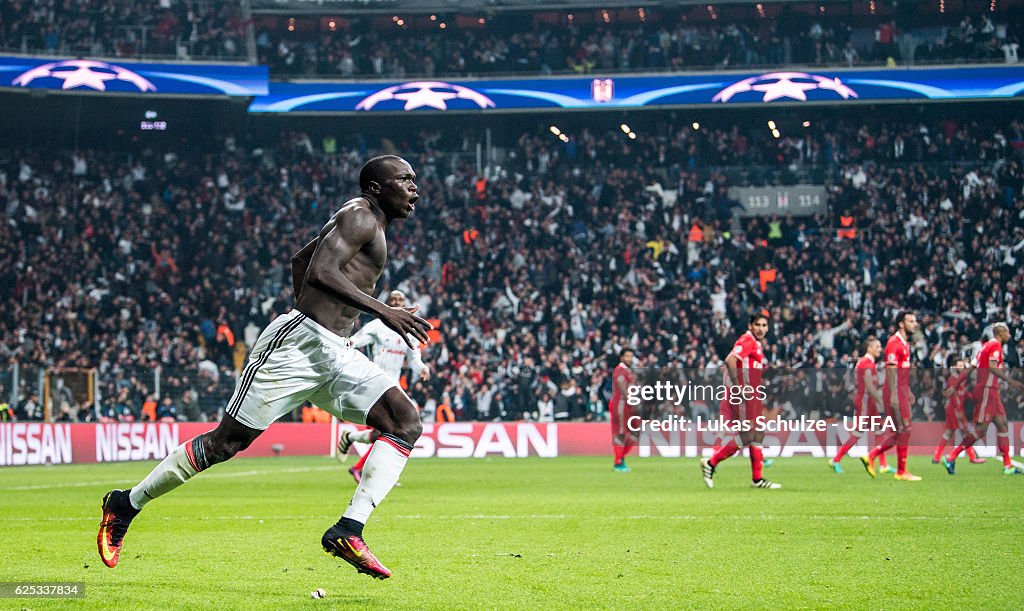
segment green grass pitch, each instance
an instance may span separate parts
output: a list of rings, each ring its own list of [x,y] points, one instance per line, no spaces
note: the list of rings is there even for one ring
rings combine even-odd
[[[219,466],[152,504],[133,522],[117,569],[106,569],[98,558],[95,541],[101,495],[112,486],[126,487],[146,475],[154,463],[15,468],[0,470],[0,488],[6,533],[0,546],[3,581],[70,581],[86,583],[86,597],[78,600],[0,600],[0,608],[208,608],[225,609],[338,608],[857,608],[1020,608],[1024,601],[1020,540],[1024,476],[1003,476],[995,460],[983,465],[960,464],[955,478],[921,457],[911,458],[911,469],[926,478],[918,483],[868,478],[855,459],[846,459],[847,474],[833,475],[821,459],[781,459],[765,473],[785,486],[777,491],[750,489],[748,460],[735,458],[720,467],[714,491],[704,488],[696,459],[632,459],[633,474],[614,474],[608,458],[412,460],[398,487],[373,515],[365,533],[371,548],[395,574],[389,581],[374,581],[320,550],[319,537],[347,506],[354,484],[334,458],[239,459]],[[320,587],[328,594],[316,601],[309,594]]]

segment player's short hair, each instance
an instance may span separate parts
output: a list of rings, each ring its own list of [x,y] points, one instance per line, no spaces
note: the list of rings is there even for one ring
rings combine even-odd
[[[993,334],[1000,329],[1005,330],[1009,334],[1009,328],[1007,323],[1001,321],[997,322],[993,325]]]
[[[627,353],[631,353],[635,355],[636,354],[635,350],[629,347],[626,347],[621,350],[619,354],[620,359]]]
[[[404,159],[396,155],[382,155],[369,159],[362,167],[359,174],[359,186],[362,191],[368,190],[372,181],[381,184],[387,179],[386,170],[389,161],[404,161]]]
[[[904,323],[907,317],[915,315],[913,311],[905,310],[899,312],[896,317],[895,322],[898,329],[899,324]]]
[[[769,315],[767,310],[761,310],[754,313],[749,317],[748,325],[752,325],[756,323],[760,319],[764,319],[767,323],[769,320]]]
[[[880,343],[880,339],[876,336],[870,334],[864,341],[863,346],[863,350],[866,352],[868,348],[872,343],[876,342]]]
[[[407,306],[408,300],[406,296],[403,291],[397,290],[391,290],[388,295],[384,301],[386,305],[392,306],[392,304],[405,303]]]

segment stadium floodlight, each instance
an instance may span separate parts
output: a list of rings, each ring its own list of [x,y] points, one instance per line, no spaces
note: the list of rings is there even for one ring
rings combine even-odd
[[[630,133],[631,131],[630,127],[626,124],[624,123],[620,125],[620,129],[626,134]]]
[[[556,136],[560,136],[562,132],[561,131],[557,126],[553,125],[552,124],[549,128],[550,132]]]
[[[776,128],[776,124],[773,120],[769,120],[768,122],[768,126],[770,130],[775,130]]]
[[[700,125],[698,121],[697,123],[696,121],[692,123],[692,127],[694,130],[698,130],[700,129]]]
[[[772,135],[777,139],[780,138],[780,131],[777,129],[773,129],[772,131]]]

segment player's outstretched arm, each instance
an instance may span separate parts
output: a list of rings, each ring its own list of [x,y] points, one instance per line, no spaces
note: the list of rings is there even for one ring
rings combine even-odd
[[[1007,371],[1004,367],[998,365],[998,362],[995,358],[990,361],[990,372],[995,376],[1009,385],[1020,390],[1024,390],[1024,384],[1010,378]]]
[[[963,384],[967,381],[969,375],[976,369],[976,365],[968,365],[961,374],[957,377],[956,382],[956,388]]]
[[[426,331],[433,328],[432,323],[414,314],[421,306],[401,307],[396,308],[385,305],[385,310],[379,317],[382,322],[393,330],[399,333],[409,348],[415,348],[418,344],[430,342]]]
[[[428,341],[426,330],[432,328],[429,322],[413,314],[417,308],[393,308],[379,301],[361,290],[342,271],[362,248],[375,239],[380,228],[378,220],[369,210],[353,209],[347,213],[338,215],[334,226],[319,241],[312,256],[306,278],[308,284],[334,297],[343,303],[376,316],[387,326],[400,334],[406,342],[411,344],[408,335],[424,343]]]

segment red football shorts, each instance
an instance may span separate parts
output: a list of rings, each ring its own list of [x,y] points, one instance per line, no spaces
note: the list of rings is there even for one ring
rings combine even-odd
[[[910,423],[911,421],[911,404],[908,395],[901,393],[897,396],[899,397],[898,406],[898,416],[903,422]],[[883,410],[881,410],[880,415],[886,416],[890,416],[890,409],[889,404],[890,398],[889,394],[883,395],[884,403]]]
[[[991,422],[995,417],[1000,416],[1005,417],[1006,413],[997,388],[989,387],[985,387],[981,392],[975,404],[975,421],[979,423],[986,422]]]
[[[743,418],[748,421],[754,421],[763,415],[764,407],[762,401],[755,399],[743,402],[742,409]]]
[[[962,407],[958,412],[951,404],[947,404],[945,411],[945,425],[946,429],[959,429],[963,412]]]
[[[623,401],[617,407],[613,405],[609,407],[611,427],[613,437],[624,436],[628,441],[633,439],[635,433],[629,430],[629,419],[634,415],[632,408]]]
[[[886,414],[880,411],[867,393],[864,396],[860,401],[855,401],[855,416],[858,420],[856,421],[860,422],[860,418],[865,417],[883,416]]]
[[[720,403],[720,418],[726,421],[732,421],[736,420],[736,414],[735,407],[727,399],[723,399]]]
[[[744,420],[754,421],[759,417],[763,415],[763,402],[757,399],[753,399],[748,401],[744,401],[739,405],[730,402],[728,397],[720,402],[720,412],[722,419],[727,421]]]

